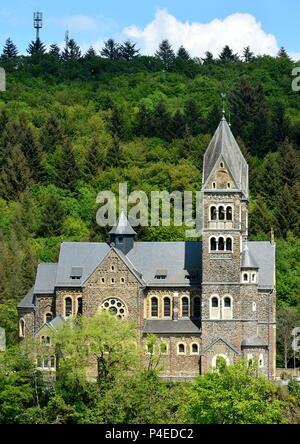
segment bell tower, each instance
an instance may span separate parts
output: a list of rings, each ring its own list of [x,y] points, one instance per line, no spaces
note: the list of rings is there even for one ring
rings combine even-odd
[[[204,216],[203,237],[203,274],[202,279],[203,283],[237,283],[240,278],[242,243],[248,237],[248,219],[247,214],[248,192],[248,166],[226,120],[224,115],[204,155],[203,178],[202,188],[203,194],[203,212]]]
[[[203,196],[202,266],[202,338],[203,350],[201,362],[201,371],[206,371],[213,365],[217,354],[225,355],[231,363],[240,355],[240,338],[242,334],[243,324],[240,320],[243,308],[240,289],[241,273],[241,263],[243,244],[248,235],[247,209],[248,199],[248,166],[226,120],[224,115],[208,147],[204,156],[202,188]]]

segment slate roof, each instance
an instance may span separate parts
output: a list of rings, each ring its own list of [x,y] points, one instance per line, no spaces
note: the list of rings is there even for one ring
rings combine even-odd
[[[34,308],[34,285],[28,292],[24,298],[21,301],[18,305],[17,307],[20,308]]]
[[[248,337],[243,340],[242,339],[241,346],[246,348],[249,347],[267,347],[267,346],[266,342],[263,342],[260,337],[256,336],[251,336],[253,337]]]
[[[272,290],[275,285],[275,255],[276,247],[267,241],[247,241],[249,252],[259,267],[258,272],[258,289]]]
[[[54,294],[54,288],[56,279],[57,267],[57,263],[42,263],[38,265],[38,266],[35,284],[34,287],[34,294]]]
[[[241,264],[241,268],[249,269],[258,269],[259,267],[257,263],[250,252],[248,247],[248,243],[246,241],[242,255]]]
[[[185,287],[201,285],[202,263],[202,242],[135,242],[133,248],[125,256],[120,250],[113,248],[143,286],[156,287]],[[39,264],[35,284],[19,304],[18,308],[34,308],[34,295],[45,294],[54,294],[55,287],[83,287],[86,281],[105,258],[112,247],[105,243],[64,242],[61,246],[58,264]],[[248,251],[246,258],[243,252],[242,260],[244,265],[252,265],[258,268],[258,289],[265,290],[273,290],[275,283],[275,246],[266,241],[247,241]],[[71,279],[75,269],[80,268],[81,279]],[[164,270],[164,278],[156,279],[158,272]]]
[[[127,256],[134,265],[137,270],[141,273],[148,286],[182,286],[199,285],[201,281],[202,242],[135,242],[133,248],[128,252]],[[168,271],[165,279],[154,279],[160,269]],[[186,276],[198,274],[194,280],[187,279]]]
[[[146,333],[155,333],[164,334],[162,333],[169,334],[169,333],[176,334],[199,334],[201,330],[200,329],[200,322],[189,320],[191,319],[181,320],[176,321],[172,320],[146,320],[143,332]]]
[[[122,210],[119,217],[116,225],[110,230],[109,234],[126,235],[135,235],[136,233],[128,221],[124,211]]]
[[[242,191],[245,197],[248,198],[249,191],[248,174],[248,165],[237,143],[225,118],[223,117],[204,155],[203,166],[203,189],[207,181],[220,157],[223,157],[225,163],[235,182],[238,189]]]
[[[61,246],[58,264],[57,267],[57,272],[55,284],[58,287],[81,287],[86,280],[103,260],[110,250],[110,246],[105,243],[75,242],[63,242]],[[77,267],[82,268],[82,275],[80,279],[72,279],[71,276],[72,268]]]

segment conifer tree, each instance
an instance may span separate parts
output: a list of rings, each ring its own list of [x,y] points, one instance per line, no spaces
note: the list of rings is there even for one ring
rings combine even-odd
[[[286,184],[281,191],[277,197],[276,214],[276,218],[280,232],[283,237],[287,236],[288,232],[293,232],[296,236],[300,236],[300,208],[299,204],[300,200],[300,187],[299,182],[294,185],[290,187]]]
[[[101,51],[100,53],[101,55],[102,56],[111,60],[116,60],[120,58],[120,47],[118,43],[116,43],[114,39],[108,39],[104,44],[104,46]]]
[[[204,122],[199,109],[198,103],[193,99],[191,99],[186,102],[184,110],[185,121],[189,129],[190,134],[194,136],[200,134],[204,127]]]
[[[182,46],[180,46],[177,52],[177,58],[178,58],[182,60],[190,60],[191,58],[187,50]]]
[[[205,54],[205,58],[202,59],[205,64],[214,62],[214,58],[213,54],[209,51],[206,51]]]
[[[49,50],[49,54],[53,56],[58,59],[59,59],[61,55],[61,51],[58,45],[54,43],[55,44],[51,44]]]
[[[219,56],[219,60],[223,62],[230,62],[237,61],[239,58],[237,54],[234,54],[233,50],[227,45],[223,48],[223,49]]]
[[[40,141],[44,151],[49,153],[54,152],[57,146],[63,142],[64,138],[64,132],[56,115],[52,113],[41,130]]]
[[[270,121],[269,108],[267,102],[265,93],[262,85],[257,82],[253,84],[251,79],[247,76],[242,76],[240,80],[231,93],[229,97],[233,128],[236,136],[240,136],[253,155],[264,156],[272,147],[270,132]]]
[[[137,135],[142,136],[149,136],[151,132],[151,114],[148,110],[144,103],[142,103],[137,114],[135,130]]]
[[[7,148],[7,153],[3,161],[1,170],[0,171],[0,196],[7,200],[13,200],[17,199],[20,193],[25,190],[29,183],[31,178],[29,166],[27,161],[23,153],[20,145],[14,145]]]
[[[278,161],[279,173],[282,183],[289,185],[291,187],[297,183],[300,183],[300,154],[299,150],[295,149],[295,147],[286,140],[279,146],[279,155]]]
[[[282,59],[291,60],[285,48],[283,47],[281,47],[278,52],[277,55],[277,57]]]
[[[120,47],[120,57],[128,61],[132,60],[137,57],[139,56],[140,50],[138,49],[136,49],[136,43],[132,43],[130,40],[126,40]]]
[[[96,176],[99,170],[103,165],[102,164],[102,160],[100,156],[100,142],[99,140],[96,136],[92,141],[87,154],[83,172],[84,177],[87,182],[92,181]]]
[[[78,169],[75,157],[73,148],[70,141],[67,138],[62,145],[62,152],[61,157],[58,163],[56,171],[57,175],[56,180],[57,186],[71,191],[75,191],[78,178]]]
[[[168,141],[172,140],[171,117],[166,105],[163,101],[160,101],[156,107],[152,116],[151,122],[152,136],[159,137]]]
[[[250,63],[255,57],[254,58],[254,53],[252,52],[251,51],[249,46],[248,46],[244,48],[243,55],[244,60],[246,63]]]
[[[164,39],[160,44],[158,49],[155,54],[156,57],[162,60],[165,70],[169,70],[173,63],[175,59],[175,54],[172,48],[172,47],[167,39]]]
[[[46,48],[39,38],[35,41],[32,41],[29,45],[27,49],[27,52],[32,56],[38,56],[42,55],[46,52]]]
[[[80,59],[81,57],[81,51],[79,46],[75,41],[75,40],[71,38],[67,42],[62,54],[62,59],[65,61],[76,61]]]
[[[179,110],[178,109],[172,118],[171,126],[172,124],[172,134],[174,138],[180,138],[184,137],[186,130],[186,126],[185,117],[182,111]]]
[[[5,43],[2,54],[2,59],[4,60],[8,60],[13,59],[18,56],[18,51],[16,46],[10,38],[8,38]]]
[[[96,52],[92,46],[90,46],[85,55],[84,54],[85,59],[96,57]]]
[[[55,236],[59,236],[61,233],[61,228],[65,218],[65,213],[61,203],[57,197],[53,195],[48,195],[45,205],[41,214],[42,215],[40,227],[38,233],[39,235],[44,237]]]
[[[119,139],[115,136],[114,135],[111,146],[108,150],[105,159],[105,163],[104,165],[106,169],[120,166],[120,164],[122,160],[122,153]]]
[[[125,129],[124,118],[122,113],[119,107],[117,106],[113,106],[112,111],[112,113],[110,123],[110,130],[113,136],[116,137],[121,140],[124,138],[126,132]]]

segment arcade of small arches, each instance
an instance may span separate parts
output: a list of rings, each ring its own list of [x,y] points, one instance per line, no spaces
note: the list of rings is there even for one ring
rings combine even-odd
[[[219,319],[227,320],[231,320],[233,317],[233,299],[231,295],[225,295],[222,297],[216,294],[215,294],[210,297],[210,305],[209,309],[210,319],[215,320],[221,320]]]
[[[150,310],[149,317],[152,318],[157,319],[162,317],[164,319],[173,319],[173,305],[172,300],[170,296],[166,296],[162,298],[162,300],[155,296],[150,297]],[[190,296],[182,296],[179,301],[179,316],[182,318],[188,318],[199,319],[201,315],[201,305],[200,296],[194,296],[190,302]],[[147,314],[146,312],[146,317],[148,317]],[[162,304],[162,307],[159,305]],[[162,313],[162,316],[159,314]]]
[[[232,221],[233,219],[233,209],[231,205],[217,205],[219,206],[212,205],[214,206],[210,206],[209,212],[209,216],[211,221]]]
[[[176,345],[177,356],[178,355],[199,355],[200,347],[199,349],[199,344],[196,342],[192,342],[189,346],[183,341],[179,341]],[[155,345],[151,344],[147,344],[146,347],[146,353],[149,354],[168,354],[169,352],[168,342],[161,342],[160,344],[155,347]]]
[[[217,252],[221,251],[232,252],[233,250],[233,241],[232,237],[229,236],[225,237],[221,236],[217,237],[214,236],[209,238],[210,245],[210,252]]]

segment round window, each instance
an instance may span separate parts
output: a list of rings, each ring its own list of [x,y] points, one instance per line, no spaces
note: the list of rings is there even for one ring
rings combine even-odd
[[[104,301],[101,305],[101,308],[109,311],[112,315],[116,315],[119,318],[124,318],[126,315],[126,308],[124,303],[118,299],[112,298],[113,299],[108,299]]]

